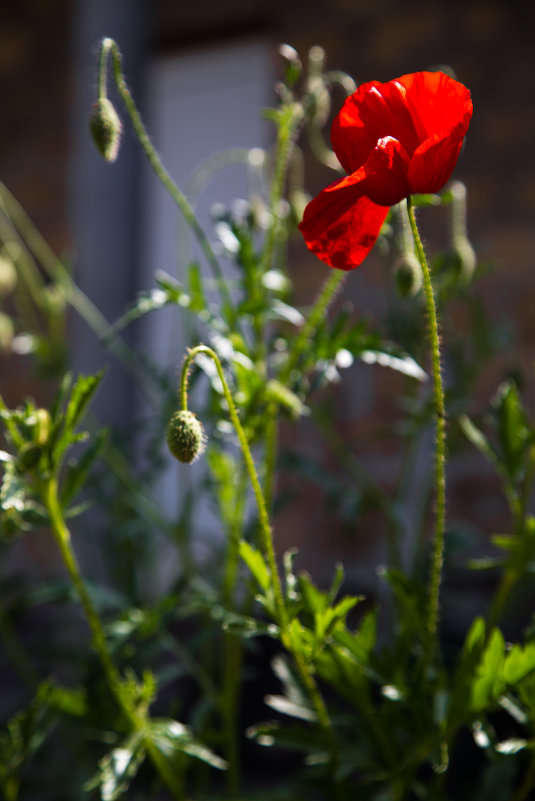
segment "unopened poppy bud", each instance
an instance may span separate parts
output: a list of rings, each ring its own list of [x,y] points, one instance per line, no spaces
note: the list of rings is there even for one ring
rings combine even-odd
[[[113,105],[107,97],[100,97],[94,104],[91,112],[89,124],[91,135],[98,150],[103,157],[109,162],[114,162],[118,154],[122,129],[122,125],[119,117]]]
[[[286,85],[293,86],[300,77],[302,70],[302,64],[296,49],[287,44],[281,44],[279,48],[279,55],[283,58],[285,63],[284,78]]]
[[[400,259],[397,263],[395,270],[395,280],[398,293],[402,298],[413,296],[421,289],[422,283],[422,272],[421,267],[415,254],[407,251]]]
[[[11,260],[4,254],[0,253],[0,295],[7,295],[15,287],[17,280],[17,271]]]
[[[465,284],[469,283],[473,275],[477,261],[476,255],[472,246],[467,237],[460,237],[453,243],[454,251],[454,256],[457,262],[459,270],[459,276]]]
[[[39,408],[35,411],[36,423],[34,430],[34,441],[39,445],[44,445],[48,440],[51,430],[52,422],[50,414],[47,409]]]
[[[13,322],[9,316],[1,312],[0,313],[0,351],[9,351],[15,334]]]
[[[203,427],[198,418],[191,412],[187,410],[182,410],[174,413],[168,425],[166,437],[167,444],[171,453],[175,458],[184,463],[190,463],[203,453],[205,446],[205,435]]]

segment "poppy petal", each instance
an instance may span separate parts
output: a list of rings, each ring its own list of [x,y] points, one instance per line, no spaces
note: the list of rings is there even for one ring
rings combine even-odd
[[[462,84],[442,72],[429,72],[423,71],[402,76],[394,82],[401,84],[406,90],[406,102],[418,135],[420,145],[433,135],[455,129],[459,123],[463,124],[463,137],[466,132],[472,115],[473,108],[469,90]]]
[[[338,180],[319,193],[306,207],[303,219],[299,226],[308,248],[328,265],[344,270],[351,270],[360,265],[374,245],[388,211],[388,206],[378,205],[363,194],[364,172],[359,171],[352,175]]]
[[[350,96],[345,101],[340,111],[334,120],[331,129],[331,141],[333,149],[345,171],[350,174],[354,172],[362,166],[375,146],[379,137],[375,129],[367,127],[362,118],[362,107],[366,101],[366,97],[371,90],[383,85],[376,81],[372,81],[362,85]]]
[[[372,201],[380,205],[390,206],[399,202],[411,192],[408,180],[409,160],[408,154],[400,142],[392,137],[384,137],[378,141],[376,146],[362,169],[366,175],[365,191]]]
[[[411,193],[417,193],[438,192],[449,179],[457,161],[467,127],[463,121],[452,130],[445,134],[436,134],[428,139],[415,151],[410,162],[408,176]]]
[[[397,81],[383,83],[372,81],[360,86],[345,102],[333,123],[331,130],[331,141],[335,152],[345,170],[350,173],[362,166],[379,140],[387,136],[391,136],[401,142],[406,151],[411,154],[420,142],[413,121],[410,107],[407,102],[405,87]]]

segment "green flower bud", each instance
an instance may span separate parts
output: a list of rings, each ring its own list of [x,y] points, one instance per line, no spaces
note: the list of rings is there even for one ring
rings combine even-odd
[[[15,334],[13,322],[9,316],[1,312],[0,313],[0,351],[9,351]]]
[[[13,289],[17,282],[17,271],[12,261],[4,254],[0,253],[0,295],[8,295]]]
[[[398,293],[403,298],[415,295],[420,289],[422,285],[422,270],[418,260],[414,253],[408,252],[401,257],[396,266],[395,271],[395,280]]]
[[[476,266],[477,257],[471,244],[467,237],[458,237],[453,244],[453,252],[459,268],[459,276],[465,285],[471,282]]]
[[[35,413],[36,423],[34,430],[34,441],[41,446],[46,444],[51,432],[52,422],[50,414],[47,409],[42,408],[38,408]]]
[[[171,453],[175,458],[184,463],[190,463],[203,453],[205,446],[205,434],[202,424],[192,412],[186,410],[182,410],[174,413],[168,425],[166,437],[167,444]]]
[[[100,97],[94,104],[91,113],[89,123],[90,131],[95,144],[101,155],[109,162],[114,162],[118,154],[122,129],[122,125],[119,117],[113,105],[107,97]]]

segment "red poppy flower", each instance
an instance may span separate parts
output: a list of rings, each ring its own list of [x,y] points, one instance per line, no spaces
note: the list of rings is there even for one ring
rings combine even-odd
[[[438,192],[448,180],[456,163],[472,114],[472,104],[468,89],[442,72],[416,72],[385,83],[373,81],[361,85],[346,101],[332,125],[331,138],[334,151],[348,175],[332,183],[307,205],[300,228],[309,249],[330,266],[346,270],[354,269],[362,262],[374,245],[390,206],[415,193]]]

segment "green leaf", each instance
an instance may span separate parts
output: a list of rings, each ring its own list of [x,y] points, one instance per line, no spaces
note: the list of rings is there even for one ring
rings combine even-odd
[[[500,474],[503,472],[499,455],[483,433],[466,415],[462,415],[459,419],[459,423],[462,430],[467,439],[484,455],[487,460],[493,464]]]
[[[102,336],[102,340],[105,345],[109,345],[117,335],[135,321],[154,311],[161,309],[168,305],[177,305],[185,308],[189,307],[191,299],[181,285],[171,280],[167,281],[164,277],[157,277],[159,286],[148,291],[140,293],[133,304],[113,324]]]
[[[428,381],[428,375],[412,357],[406,354],[402,355],[392,354],[383,350],[378,350],[366,349],[357,354],[366,364],[377,364],[394,370],[416,379],[421,382]]]
[[[102,429],[94,435],[89,445],[77,460],[70,461],[67,465],[61,489],[61,497],[62,503],[65,507],[83,487],[93,464],[99,457],[104,449],[108,436],[107,430]]]
[[[66,431],[70,431],[74,430],[83,417],[88,406],[100,383],[104,375],[104,370],[102,370],[93,375],[79,376],[72,390],[65,412],[65,421],[64,426]]]
[[[201,312],[208,309],[208,303],[204,291],[203,281],[200,267],[198,263],[194,262],[188,266],[188,289],[191,297],[190,306],[191,309],[196,312]]]
[[[272,661],[272,668],[275,674],[283,686],[284,693],[273,695],[269,695],[264,699],[266,704],[277,711],[282,713],[288,716],[306,720],[316,720],[316,713],[311,704],[308,696],[304,691],[302,687],[285,657],[281,656],[277,656]]]
[[[535,642],[531,642],[523,646],[519,644],[515,644],[507,654],[505,660],[503,671],[503,677],[506,683],[510,685],[515,685],[535,670]]]
[[[505,657],[505,645],[503,636],[499,629],[494,629],[491,633],[481,659],[477,667],[471,690],[471,707],[473,711],[478,712],[482,711],[493,705],[502,693],[505,687],[503,672]]]
[[[226,762],[196,738],[187,726],[175,720],[168,718],[151,719],[147,734],[151,741],[166,758],[172,762],[182,753],[200,760],[219,770],[224,770],[227,766]]]
[[[261,553],[247,542],[242,540],[239,544],[239,552],[241,557],[248,567],[260,587],[264,592],[268,592],[271,583],[269,569]]]
[[[517,481],[523,469],[527,447],[533,440],[533,434],[525,413],[522,407],[517,387],[513,382],[508,381],[503,383],[500,387],[493,402],[495,414],[497,432],[503,457],[503,463],[512,481]]]
[[[98,772],[84,787],[87,792],[99,786],[102,801],[116,801],[125,793],[145,758],[146,752],[142,735],[137,731],[121,746],[115,748],[100,760]]]

